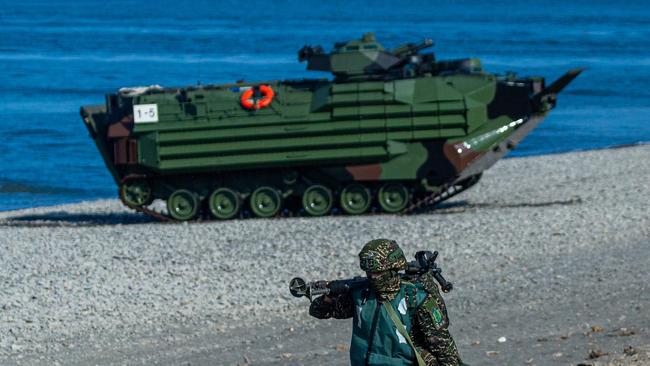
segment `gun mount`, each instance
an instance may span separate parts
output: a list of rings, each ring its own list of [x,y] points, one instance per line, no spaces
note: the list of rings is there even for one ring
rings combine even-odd
[[[326,53],[322,47],[305,45],[298,53],[299,62],[307,61],[307,70],[331,71],[338,80],[357,80],[368,79],[375,80],[379,79],[384,80],[411,77],[428,73],[433,74],[436,68],[434,53],[420,54],[420,51],[433,46],[433,40],[425,39],[420,44],[406,43],[389,51],[376,41],[374,33],[365,33],[361,39],[336,43],[331,53]]]

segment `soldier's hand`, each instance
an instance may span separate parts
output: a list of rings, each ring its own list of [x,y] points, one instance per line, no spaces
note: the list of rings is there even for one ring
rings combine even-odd
[[[323,295],[322,297],[324,302],[328,304],[330,304],[334,301],[333,300],[329,295]]]

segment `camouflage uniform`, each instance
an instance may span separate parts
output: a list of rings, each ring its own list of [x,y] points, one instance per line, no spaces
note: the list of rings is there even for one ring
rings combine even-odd
[[[427,365],[438,365],[443,366],[462,365],[457,348],[451,335],[448,330],[449,320],[446,307],[444,301],[432,276],[427,274],[420,278],[428,294],[424,302],[417,310],[417,317],[416,324],[419,326],[413,330],[413,339]]]
[[[420,281],[427,293],[426,297],[416,310],[416,315],[412,322],[413,326],[410,331],[410,337],[427,366],[453,366],[462,365],[457,348],[448,330],[449,322],[446,307],[434,279],[429,275],[422,275]],[[353,318],[355,310],[352,298],[349,293],[332,298],[327,302],[324,296],[314,299],[310,307],[310,315],[320,319],[334,318],[339,319]],[[399,248],[395,242],[384,239],[379,239],[368,242],[360,254],[362,270],[372,269],[379,270],[390,267],[391,260],[387,260],[387,252]],[[367,247],[380,250],[383,255],[375,256],[379,262],[371,263],[363,263],[367,259],[362,256]],[[402,253],[401,259],[394,261],[399,269],[404,268],[406,261]],[[390,298],[392,291],[387,294],[379,292],[379,299],[383,296]],[[395,283],[384,284],[390,288]]]

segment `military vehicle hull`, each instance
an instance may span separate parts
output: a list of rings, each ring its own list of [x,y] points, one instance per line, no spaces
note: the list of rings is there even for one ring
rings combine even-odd
[[[371,212],[406,213],[432,205],[474,184],[482,173],[521,141],[554,107],[556,94],[581,71],[571,71],[547,88],[542,77],[518,78],[512,75],[501,77],[486,73],[449,70],[443,73],[379,80],[318,80],[274,81],[172,88],[154,87],[124,90],[107,96],[105,105],[81,107],[81,115],[119,189],[120,198],[128,207],[163,218],[188,220],[200,217],[224,219],[253,216],[304,215],[319,216],[339,212],[356,215]],[[274,93],[265,107],[256,108],[256,99],[247,105],[243,95],[259,94],[259,85]],[[157,213],[146,208],[155,198],[167,201],[168,214]]]

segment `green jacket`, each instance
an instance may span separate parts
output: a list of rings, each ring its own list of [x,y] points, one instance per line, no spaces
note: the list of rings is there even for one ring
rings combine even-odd
[[[350,352],[351,366],[364,366],[368,365],[381,366],[414,365],[416,359],[413,351],[407,341],[398,331],[386,310],[377,299],[373,289],[355,290],[351,294],[355,309],[353,317],[353,328]],[[410,333],[416,308],[423,302],[428,294],[420,284],[413,284],[403,281],[400,290],[390,303],[408,332]]]

